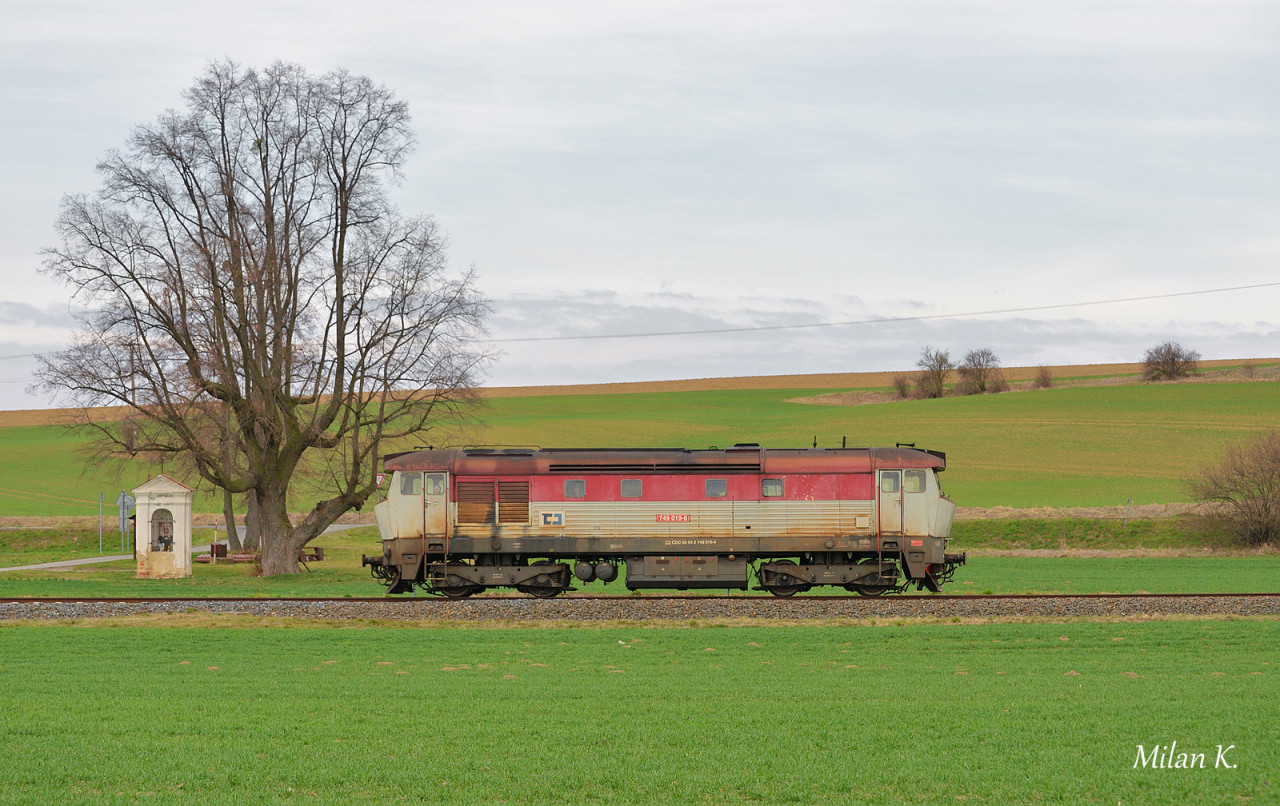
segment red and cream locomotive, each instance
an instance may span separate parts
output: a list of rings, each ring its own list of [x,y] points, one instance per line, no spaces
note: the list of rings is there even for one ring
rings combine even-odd
[[[904,589],[911,584],[937,592],[966,557],[944,552],[956,506],[939,487],[938,473],[945,468],[945,454],[912,448],[766,449],[751,443],[724,449],[459,449],[418,451],[387,457],[384,468],[392,473],[388,498],[374,507],[384,551],[363,561],[393,594],[411,592],[415,586],[456,599],[488,589],[508,587],[543,598],[571,590],[574,579],[609,583],[621,576],[627,589],[747,589],[754,575],[759,588],[784,597],[819,586],[836,586],[868,596]]]

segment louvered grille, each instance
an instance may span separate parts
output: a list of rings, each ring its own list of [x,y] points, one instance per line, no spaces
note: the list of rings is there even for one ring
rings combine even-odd
[[[492,482],[458,482],[457,487],[458,498],[457,503],[458,523],[492,523],[494,519],[494,486]]]
[[[499,481],[498,486],[499,512],[499,523],[529,523],[529,485],[528,481],[514,482]]]

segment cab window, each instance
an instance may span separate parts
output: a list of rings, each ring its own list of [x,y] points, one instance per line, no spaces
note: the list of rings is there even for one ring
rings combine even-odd
[[[422,488],[422,473],[414,471],[412,472],[402,472],[400,475],[400,494],[407,496],[417,496],[421,494]]]
[[[926,471],[922,470],[907,470],[904,474],[904,490],[908,493],[922,493],[926,491]]]
[[[443,495],[445,491],[445,474],[427,474],[425,478],[425,486],[427,495]]]
[[[896,493],[899,491],[900,481],[897,473],[886,473],[880,477],[880,489],[882,493]]]
[[[782,479],[762,479],[761,492],[763,497],[782,497],[784,493],[784,483]]]

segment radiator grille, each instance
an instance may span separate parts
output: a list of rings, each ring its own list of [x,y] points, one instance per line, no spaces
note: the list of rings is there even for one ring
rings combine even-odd
[[[529,522],[529,481],[498,481],[499,523],[517,523],[524,524]]]
[[[494,486],[492,482],[458,482],[457,487],[458,498],[457,503],[457,515],[459,523],[492,523],[494,519]]]

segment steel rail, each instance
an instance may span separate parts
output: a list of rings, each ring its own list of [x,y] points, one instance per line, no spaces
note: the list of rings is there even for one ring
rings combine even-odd
[[[464,599],[451,599],[436,596],[418,597],[287,597],[283,596],[167,597],[0,597],[0,604],[42,604],[61,603],[84,604],[136,604],[248,602],[253,603],[277,602],[320,603],[410,603],[433,602],[465,605],[470,602],[516,601],[533,602],[571,602],[580,601],[647,602],[680,600],[703,601],[748,601],[790,603],[806,602],[859,601],[868,603],[904,601],[971,601],[975,602],[1010,600],[1125,600],[1215,598],[1280,598],[1280,592],[1246,592],[1234,593],[1215,592],[1211,593],[1135,593],[1045,594],[978,594],[958,595],[944,594],[865,597],[856,595],[776,597],[765,595],[692,595],[688,594],[635,596],[628,594],[563,596],[547,599],[521,595],[477,596]]]

